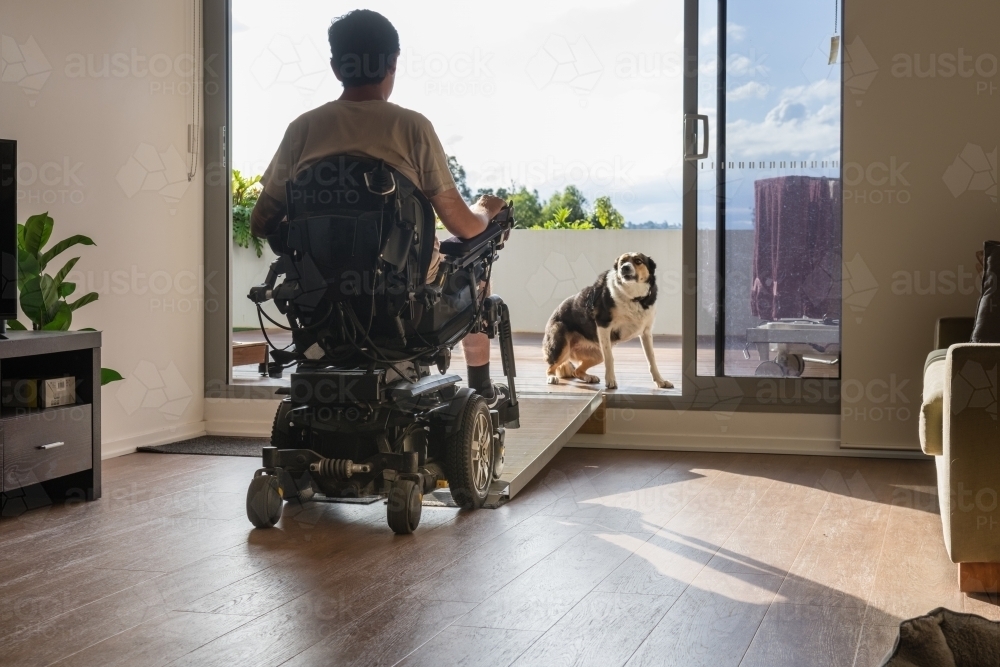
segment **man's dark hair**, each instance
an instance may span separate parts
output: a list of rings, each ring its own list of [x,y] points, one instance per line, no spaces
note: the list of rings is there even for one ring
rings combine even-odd
[[[336,19],[329,28],[328,35],[331,48],[331,64],[339,76],[345,88],[379,83],[385,79],[388,68],[394,65],[396,57],[400,50],[398,33],[388,19],[376,12],[369,10],[354,10]]]

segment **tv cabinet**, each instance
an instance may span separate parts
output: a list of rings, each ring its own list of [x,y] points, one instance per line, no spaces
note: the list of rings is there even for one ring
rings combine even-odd
[[[0,513],[8,517],[39,506],[68,501],[98,499],[101,494],[101,439],[100,435],[101,333],[94,331],[59,332],[7,331],[7,340],[0,340],[0,379],[72,376],[76,381],[76,404],[51,408],[0,408]]]

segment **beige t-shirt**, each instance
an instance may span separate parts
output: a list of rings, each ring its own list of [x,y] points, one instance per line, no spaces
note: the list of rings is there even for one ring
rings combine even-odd
[[[302,169],[329,155],[344,154],[384,160],[414,183],[429,198],[456,187],[447,162],[447,157],[432,124],[421,114],[382,100],[357,102],[336,100],[303,114],[290,124],[272,161],[262,177],[265,192],[280,202],[285,203],[285,182]]]

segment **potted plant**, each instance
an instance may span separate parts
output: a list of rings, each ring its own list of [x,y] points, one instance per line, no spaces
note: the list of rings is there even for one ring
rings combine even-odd
[[[45,249],[52,235],[54,220],[46,213],[29,217],[25,223],[17,225],[18,263],[17,284],[21,309],[36,331],[66,331],[70,328],[74,311],[100,298],[96,292],[90,292],[70,301],[66,300],[76,291],[77,284],[65,280],[81,257],[70,258],[53,276],[46,272],[50,263],[65,250],[77,245],[96,245],[91,238],[81,235],[73,235]],[[101,368],[102,385],[123,379],[120,373],[111,369]],[[16,320],[7,320],[7,326],[13,330],[26,330],[25,325]]]
[[[260,184],[261,176],[243,177],[239,170],[232,169],[232,223],[233,239],[239,247],[248,248],[252,245],[258,258],[262,257],[264,245],[263,240],[252,235],[250,224],[251,213],[260,195],[262,188]]]

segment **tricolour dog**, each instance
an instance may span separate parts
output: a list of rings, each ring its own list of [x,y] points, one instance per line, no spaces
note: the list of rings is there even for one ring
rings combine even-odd
[[[657,293],[654,260],[641,253],[626,253],[619,257],[611,270],[603,272],[595,283],[563,301],[548,320],[542,348],[548,365],[547,377],[549,384],[558,384],[561,378],[574,378],[589,383],[599,383],[599,378],[587,372],[591,367],[604,362],[606,387],[610,389],[617,387],[612,349],[614,344],[639,337],[653,381],[659,388],[672,388],[673,384],[661,377],[654,356],[652,333]]]

